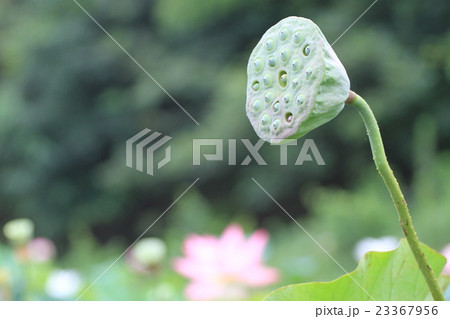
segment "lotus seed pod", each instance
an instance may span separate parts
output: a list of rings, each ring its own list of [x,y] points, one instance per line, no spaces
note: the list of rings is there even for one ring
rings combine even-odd
[[[267,31],[263,36],[251,54],[248,65],[248,82],[246,111],[247,115],[259,137],[274,144],[278,144],[289,139],[299,138],[315,128],[333,119],[343,108],[350,91],[350,81],[343,66],[318,26],[308,19],[300,17],[289,17],[282,20]],[[259,107],[255,108],[255,102]]]
[[[33,237],[34,229],[34,225],[32,221],[26,218],[18,218],[20,219],[15,219],[8,222],[4,225],[3,230],[4,236],[14,244],[21,245],[26,243]]]

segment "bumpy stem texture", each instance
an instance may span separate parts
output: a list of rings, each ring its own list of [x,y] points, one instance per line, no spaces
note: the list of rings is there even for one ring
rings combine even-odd
[[[412,252],[429,288],[434,300],[445,300],[437,281],[435,274],[428,263],[419,243],[418,237],[414,228],[410,214],[405,200],[399,185],[388,163],[385,153],[380,131],[374,114],[365,100],[355,93],[351,92],[349,98],[346,102],[357,109],[362,117],[366,127],[370,142],[374,161],[378,171],[382,177],[389,191],[399,216],[401,226]]]

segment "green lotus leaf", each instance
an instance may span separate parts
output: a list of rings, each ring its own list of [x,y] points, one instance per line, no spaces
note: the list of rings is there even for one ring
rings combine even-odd
[[[248,77],[246,111],[247,115],[259,137],[274,144],[282,143],[288,139],[296,139],[334,118],[343,108],[350,91],[350,81],[343,66],[318,26],[308,19],[300,17],[289,17],[282,20],[267,31],[263,36],[251,54],[247,69]]]
[[[405,239],[402,239],[398,248],[388,252],[368,252],[361,260],[357,268],[349,274],[344,275],[331,282],[319,282],[296,284],[277,289],[268,295],[264,300],[279,301],[296,301],[300,300],[307,301],[370,301],[374,299],[378,301],[421,301],[431,299],[427,285],[416,263],[413,255]],[[432,269],[436,275],[440,274],[446,263],[446,258],[426,245],[420,245]],[[449,283],[447,277],[441,277],[439,281],[441,288],[445,289]]]

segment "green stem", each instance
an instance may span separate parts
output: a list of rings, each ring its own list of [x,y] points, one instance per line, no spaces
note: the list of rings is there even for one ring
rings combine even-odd
[[[380,131],[374,114],[365,100],[351,90],[349,98],[346,102],[357,109],[362,117],[366,127],[370,142],[374,160],[376,167],[389,191],[399,216],[400,223],[408,243],[419,267],[434,299],[442,301],[445,300],[437,281],[435,274],[428,263],[419,243],[418,237],[412,223],[412,219],[405,200],[399,185],[388,163],[385,153]]]

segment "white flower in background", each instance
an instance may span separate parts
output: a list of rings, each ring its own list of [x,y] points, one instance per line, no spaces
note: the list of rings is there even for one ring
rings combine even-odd
[[[34,239],[29,242],[26,248],[27,250],[27,255],[30,260],[36,262],[45,262],[51,260],[55,256],[56,250],[55,246],[51,240],[43,237],[39,237]]]
[[[137,262],[147,266],[151,266],[160,263],[164,258],[166,254],[166,246],[164,242],[160,239],[156,238],[144,238],[137,242],[133,248],[132,253]]]
[[[57,299],[68,299],[72,298],[80,291],[82,280],[80,274],[75,270],[63,270],[59,269],[53,271],[49,276],[46,283],[46,293],[51,297]]]
[[[354,251],[354,257],[358,262],[368,251],[377,251],[382,252],[389,251],[393,250],[397,248],[400,242],[398,238],[391,236],[384,236],[386,237],[375,238],[367,237],[360,240],[356,245]]]
[[[10,221],[5,224],[3,228],[3,232],[6,238],[15,244],[23,244],[29,241],[33,237],[34,229],[34,225],[32,221],[26,218],[15,219]]]

